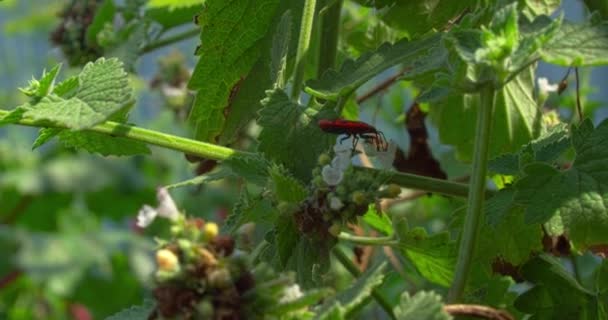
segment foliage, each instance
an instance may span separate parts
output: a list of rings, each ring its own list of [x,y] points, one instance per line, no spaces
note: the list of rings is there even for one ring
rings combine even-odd
[[[587,99],[594,83],[580,77],[578,68],[608,64],[608,22],[598,13],[591,13],[581,22],[568,21],[559,11],[561,1],[226,0],[66,1],[54,31],[30,21],[39,11],[10,19],[8,36],[18,36],[15,27],[30,23],[24,30],[43,30],[64,56],[19,90],[0,81],[0,95],[5,103],[0,110],[0,246],[6,254],[0,263],[0,318],[21,319],[242,319],[364,319],[382,314],[386,319],[450,319],[455,315],[555,319],[602,319],[607,317],[608,189],[608,124],[602,104]],[[539,62],[570,68],[567,75],[556,86],[537,78]],[[467,184],[455,179],[454,172],[468,176]],[[170,46],[174,51],[161,57],[158,49]],[[0,74],[16,62],[0,63]],[[157,188],[157,207],[148,204]],[[7,10],[19,10],[15,3],[3,3]],[[18,126],[39,128],[31,134]]]

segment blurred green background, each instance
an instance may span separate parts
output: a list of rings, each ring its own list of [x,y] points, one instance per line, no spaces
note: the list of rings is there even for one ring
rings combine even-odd
[[[0,319],[102,319],[128,306],[139,304],[151,294],[146,290],[154,265],[151,254],[154,247],[152,236],[163,231],[165,226],[158,222],[144,234],[134,226],[135,215],[143,204],[156,204],[155,191],[157,187],[193,178],[195,166],[186,161],[183,154],[157,148],[149,156],[123,157],[101,157],[63,148],[54,142],[35,150],[30,148],[38,129],[13,126],[0,127],[0,252],[5,255],[0,260]],[[49,36],[59,20],[56,15],[64,5],[64,1],[5,0],[0,3],[0,109],[10,109],[26,101],[26,97],[16,89],[27,85],[28,80],[63,60],[61,52],[50,45]],[[177,44],[143,55],[138,61],[131,80],[136,89],[137,105],[132,111],[130,120],[140,126],[174,134],[189,135],[183,119],[167,106],[157,89],[151,89],[150,84],[157,74],[159,59],[177,50],[183,54],[186,65],[192,68],[195,62],[194,50],[199,42],[195,37]],[[403,111],[411,102],[414,92],[408,83],[401,83],[364,103],[358,111],[361,119],[375,124],[406,150],[409,143],[403,124]],[[195,188],[182,188],[171,191],[177,203],[189,214],[220,221],[231,208],[238,193],[238,187],[217,183]],[[458,201],[436,196],[428,196],[394,206],[392,210],[408,212],[411,226],[423,226],[431,232],[442,230],[450,223],[451,213],[463,204]],[[355,44],[341,49],[354,54],[392,38],[373,26],[374,20],[366,17],[371,13],[351,4],[344,8],[344,38]],[[592,89],[597,84],[607,83],[608,75],[605,68],[582,70],[586,111],[597,119],[608,117],[608,108],[600,108],[608,99],[607,93]],[[417,290],[433,287],[416,277],[414,267],[401,260],[402,269],[394,269],[384,287],[396,298],[402,290]],[[467,166],[457,162],[450,147],[439,144],[436,132],[430,129],[432,150],[451,179],[467,175]],[[560,106],[560,111],[567,119],[572,113],[575,99],[570,87],[569,93],[550,103]],[[583,11],[579,1],[563,1],[567,18],[578,20],[583,17]],[[564,75],[565,69],[541,65],[538,73],[556,83]],[[363,93],[392,74],[395,70],[390,70],[362,88]],[[336,270],[335,284],[345,286],[350,279],[340,270]],[[75,73],[64,64],[63,78]],[[373,254],[383,260],[383,253],[378,250]],[[408,275],[405,282],[399,273]]]

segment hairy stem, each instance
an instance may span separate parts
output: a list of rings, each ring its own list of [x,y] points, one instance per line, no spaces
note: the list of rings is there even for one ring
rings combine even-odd
[[[358,277],[362,274],[360,271],[350,258],[347,256],[345,252],[336,246],[332,249],[332,253],[336,258],[347,270],[354,277]],[[374,289],[372,292],[372,296],[384,311],[388,314],[391,319],[396,319],[393,313],[391,304],[386,300],[384,296]]]
[[[345,232],[341,232],[338,236],[338,239],[354,243],[361,245],[376,245],[383,246],[396,245],[400,242],[391,236],[383,237],[374,237],[356,236]]]
[[[309,50],[312,31],[314,20],[314,16],[317,0],[305,0],[297,49],[296,56],[296,63],[295,72],[292,89],[292,97],[295,101],[299,100],[300,92],[302,88],[304,79],[306,59]]]
[[[471,268],[471,262],[474,256],[476,245],[481,223],[485,196],[487,165],[488,153],[495,96],[495,91],[492,86],[487,85],[480,90],[480,106],[477,119],[474,152],[470,191],[468,195],[467,210],[460,242],[458,257],[455,273],[454,281],[448,295],[448,303],[454,303],[459,301],[464,290]]]
[[[424,176],[405,173],[393,173],[388,182],[397,184],[406,188],[424,190],[430,192],[451,196],[463,197],[467,197],[469,193],[469,186],[466,184],[455,182],[432,178]],[[354,168],[359,171],[375,171],[376,169],[361,167]],[[493,192],[484,190],[482,193],[489,197]]]
[[[84,130],[105,134],[116,137],[120,137],[170,149],[200,157],[208,159],[221,161],[234,156],[252,156],[253,153],[246,152],[182,137],[126,124],[108,121]],[[416,189],[452,196],[465,197],[468,193],[468,185],[460,183],[436,179],[417,175],[401,173],[394,173],[389,182],[397,184],[405,188]],[[35,121],[30,119],[22,118],[14,124],[36,127],[51,127],[69,129],[46,121]],[[0,110],[0,119],[9,113],[9,111],[4,110]],[[356,167],[356,170],[378,170],[373,168]],[[491,191],[485,191],[489,195]]]
[[[201,31],[200,28],[193,28],[195,29],[188,30],[150,43],[141,48],[139,52],[141,54],[145,54],[160,48],[170,45],[200,34]]]
[[[116,137],[121,137],[182,152],[209,159],[221,161],[234,156],[251,156],[251,153],[236,150],[225,147],[168,134],[131,125],[108,121],[84,130],[87,131],[96,132]],[[22,118],[15,124],[37,127],[51,127],[68,129],[66,127],[50,123],[47,121],[38,121]],[[0,117],[3,117],[10,112],[0,109]]]
[[[340,21],[340,16],[343,0],[337,0],[324,9],[321,22],[321,34],[319,55],[318,76],[320,76],[327,70],[335,67],[337,52]]]

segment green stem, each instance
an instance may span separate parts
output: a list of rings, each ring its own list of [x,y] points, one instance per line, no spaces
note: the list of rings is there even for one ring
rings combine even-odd
[[[394,172],[388,182],[397,184],[406,188],[424,190],[430,192],[451,196],[462,197],[467,197],[469,189],[469,185],[465,184],[418,175]],[[378,169],[362,167],[355,167],[356,170],[371,173]],[[485,192],[487,197],[493,193],[493,192],[489,190]]]
[[[318,76],[321,76],[325,71],[334,67],[336,63],[338,40],[340,21],[340,16],[343,0],[337,0],[324,9],[321,21],[321,34],[319,55]]]
[[[344,251],[335,246],[332,250],[332,253],[337,259],[347,270],[354,277],[359,277],[361,274],[360,270],[357,267],[347,255]],[[397,319],[393,313],[391,305],[380,292],[373,288],[372,292],[372,296],[381,307],[389,316],[392,319]]]
[[[96,132],[116,137],[122,137],[186,153],[205,158],[220,161],[235,156],[251,156],[251,153],[236,150],[216,145],[181,137],[143,128],[121,123],[108,121],[84,130],[87,131]],[[14,124],[38,127],[52,127],[68,129],[67,127],[50,123],[47,121],[37,121],[23,118]],[[0,119],[10,112],[4,110],[0,110]]]
[[[144,54],[166,46],[171,44],[176,43],[189,38],[200,34],[201,30],[200,28],[193,28],[195,29],[188,30],[156,41],[148,44],[141,48],[139,52],[140,54]]]
[[[338,236],[338,239],[351,242],[362,245],[370,245],[389,246],[396,245],[400,242],[391,236],[381,237],[372,237],[356,236],[345,232],[341,232]]]
[[[303,84],[304,78],[306,57],[309,50],[312,31],[314,20],[314,16],[317,0],[305,0],[303,11],[300,31],[296,56],[296,62],[295,72],[292,89],[292,99],[298,101]]]
[[[468,196],[467,210],[460,242],[458,257],[455,273],[454,281],[448,295],[448,303],[454,303],[459,301],[464,290],[471,268],[471,263],[473,259],[482,218],[485,195],[488,151],[489,147],[493,112],[495,99],[495,91],[492,86],[487,85],[480,90],[480,106],[476,126],[476,130],[470,192]]]

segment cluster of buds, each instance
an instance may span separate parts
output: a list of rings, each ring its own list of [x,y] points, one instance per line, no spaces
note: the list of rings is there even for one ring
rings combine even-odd
[[[154,291],[156,307],[149,319],[253,319],[257,315],[272,314],[272,308],[282,303],[287,303],[299,298],[302,294],[294,296],[294,292],[300,293],[292,275],[277,275],[266,265],[252,266],[249,258],[242,252],[235,249],[235,242],[231,237],[220,235],[218,224],[198,218],[190,218],[178,211],[173,200],[166,189],[160,188],[157,194],[159,205],[155,208],[146,205],[139,211],[137,225],[146,228],[157,216],[171,220],[171,238],[167,240],[157,239],[158,245],[156,252],[157,270],[155,274],[156,284]]]
[[[175,112],[176,116],[181,119],[185,119],[189,112],[189,107],[193,98],[186,87],[191,75],[191,72],[187,65],[185,56],[180,52],[176,50],[158,59],[158,72],[151,81],[150,86],[158,90],[166,106],[170,109]]]
[[[51,34],[50,38],[52,42],[62,50],[70,65],[83,65],[89,61],[93,61],[104,54],[101,47],[87,40],[87,29],[93,21],[97,9],[103,1],[101,0],[71,0],[60,14],[62,20],[60,24]]]
[[[302,233],[308,234],[313,233],[320,235],[328,235],[335,236],[350,222],[354,222],[360,216],[366,213],[370,204],[381,198],[396,198],[401,192],[401,188],[394,184],[385,185],[388,175],[382,172],[374,171],[356,171],[351,164],[352,152],[350,147],[337,143],[334,147],[333,158],[328,154],[322,154],[319,158],[319,166],[313,172],[314,192],[300,207],[295,214],[296,224]],[[395,144],[391,142],[388,147],[388,151],[378,153],[379,161],[388,160],[386,155],[394,154]]]

